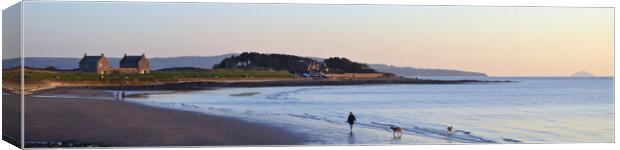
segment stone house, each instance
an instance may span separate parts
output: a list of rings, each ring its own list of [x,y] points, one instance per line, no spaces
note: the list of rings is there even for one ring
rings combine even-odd
[[[125,54],[123,58],[121,59],[120,64],[120,68],[119,69],[115,69],[122,73],[134,73],[145,74],[150,72],[150,67],[148,59],[146,58],[144,54],[143,54],[139,56],[129,56]]]
[[[105,57],[103,53],[99,56],[87,56],[87,54],[84,54],[84,57],[80,60],[79,65],[79,70],[85,72],[95,72],[98,74],[105,74],[110,73],[110,67],[108,59]]]

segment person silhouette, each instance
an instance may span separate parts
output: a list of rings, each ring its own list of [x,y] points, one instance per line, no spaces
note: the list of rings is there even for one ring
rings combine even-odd
[[[356,118],[352,113],[351,111],[348,117],[347,122],[348,124],[349,122],[350,128],[351,132],[353,127],[353,126],[356,121],[357,121]]]

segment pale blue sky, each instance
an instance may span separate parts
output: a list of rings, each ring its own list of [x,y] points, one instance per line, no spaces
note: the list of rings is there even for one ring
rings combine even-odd
[[[145,53],[150,57],[195,56],[206,56],[237,52],[252,51],[321,57],[340,56],[363,62],[430,68],[447,68],[486,72],[492,75],[566,75],[577,71],[586,70],[598,75],[613,75],[613,8],[514,7],[431,6],[363,5],[262,4],[198,3],[132,3],[38,2],[25,2],[25,22],[24,31],[26,57],[81,57],[83,53],[98,54],[104,52],[109,57],[121,57],[124,53],[133,54]]]

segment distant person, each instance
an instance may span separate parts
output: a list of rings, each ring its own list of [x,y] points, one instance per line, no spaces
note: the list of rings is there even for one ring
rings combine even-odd
[[[357,121],[356,118],[352,113],[351,111],[348,117],[347,122],[348,123],[350,124],[350,129],[352,132],[352,128],[355,122]]]
[[[120,101],[121,99],[121,92],[119,91],[115,91],[115,95],[114,95],[116,99]]]
[[[121,93],[121,99],[124,99],[125,95],[125,92],[123,90]]]
[[[448,126],[447,129],[447,133],[450,137],[453,133],[453,127],[452,126]]]

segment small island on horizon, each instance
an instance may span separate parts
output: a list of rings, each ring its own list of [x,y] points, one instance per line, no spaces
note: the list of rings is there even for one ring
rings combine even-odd
[[[589,72],[585,71],[581,71],[574,73],[570,76],[573,77],[594,77],[595,75]]]

